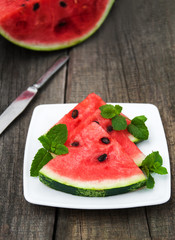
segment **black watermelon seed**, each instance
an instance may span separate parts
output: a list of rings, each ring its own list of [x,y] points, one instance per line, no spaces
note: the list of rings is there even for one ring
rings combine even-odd
[[[107,156],[107,154],[104,154],[100,156],[99,155],[98,159],[100,162],[104,162],[102,161],[106,160]]]
[[[107,131],[109,132],[113,131],[113,129],[112,125],[108,125],[110,126],[107,126]]]
[[[95,121],[92,122],[97,122],[95,123],[99,124],[99,122],[95,120]]]
[[[60,1],[60,6],[64,8],[65,7],[68,5],[63,1]]]
[[[66,24],[66,22],[64,21],[60,21],[58,25],[60,27],[67,25]]]
[[[21,7],[25,7],[27,5],[23,4],[22,3]]]
[[[72,114],[72,118],[74,118],[74,119],[78,117],[78,112],[79,114],[78,110],[74,109],[76,110],[73,110]]]
[[[101,141],[105,144],[109,144],[110,142],[109,138],[105,137],[101,138]]]
[[[64,20],[59,21],[56,25],[55,24],[54,30],[57,34],[58,33],[60,32],[60,28],[61,28],[67,24],[68,23]]]
[[[77,141],[73,141],[75,142],[71,143],[71,145],[76,147],[79,146],[79,142]]]
[[[35,3],[33,6],[33,11],[37,11],[35,10],[39,9],[40,5],[39,3]]]

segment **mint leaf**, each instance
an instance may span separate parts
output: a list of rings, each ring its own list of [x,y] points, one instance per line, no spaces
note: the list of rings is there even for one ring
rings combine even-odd
[[[40,141],[44,148],[39,149],[35,156],[31,166],[30,173],[30,175],[34,177],[39,175],[39,170],[53,158],[51,154],[52,153],[57,154],[55,155],[60,155],[68,153],[68,148],[63,144],[66,142],[68,134],[67,127],[65,124],[59,124],[57,125],[56,125],[52,128],[44,135],[41,136],[37,139]]]
[[[122,109],[123,108],[119,105],[115,105],[116,113],[118,115],[121,113]]]
[[[142,165],[144,168],[145,166],[149,169],[151,169],[154,163],[155,159],[155,155],[152,153],[147,156],[145,156],[147,157],[143,160]]]
[[[146,166],[142,167],[143,172],[144,172],[147,177],[149,176],[149,168],[145,165]]]
[[[163,160],[158,151],[154,152],[153,152],[146,157],[145,160],[143,160],[141,167],[144,172],[148,178],[147,177],[146,186],[149,188],[153,188],[155,183],[153,178],[150,173],[154,172],[155,173],[162,174],[160,175],[166,174],[168,173],[166,168],[164,167],[162,167]]]
[[[38,138],[38,139],[46,150],[50,151],[51,147],[51,141],[45,136],[47,135],[43,135]]]
[[[141,166],[144,168],[146,167],[150,170],[148,171],[154,172],[158,172],[156,173],[160,172],[160,174],[165,174],[164,172],[168,173],[167,172],[163,167],[161,167],[163,163],[162,157],[160,155],[158,151],[154,151],[156,152],[153,152],[147,156],[146,157],[143,161]]]
[[[56,142],[52,142],[51,148],[51,152],[57,155],[67,154],[69,152],[67,147],[65,145],[59,144]]]
[[[161,166],[160,167],[155,169],[154,172],[159,174],[164,175],[168,173],[166,168]]]
[[[55,155],[59,155],[68,153],[68,148],[63,145],[67,139],[68,134],[67,130],[67,126],[64,124],[60,124],[56,125],[51,129],[49,131],[46,135],[43,135],[37,139],[41,142],[41,143],[45,149],[51,152],[57,154]]]
[[[146,184],[147,188],[152,189],[154,187],[155,183],[154,179],[151,175],[150,173],[146,181]]]
[[[141,140],[147,140],[149,135],[148,129],[147,128],[144,122],[145,121],[143,121],[138,117],[134,118],[131,122],[132,123],[128,125],[127,128],[130,133],[135,137]]]
[[[124,117],[120,115],[116,115],[113,119],[112,117],[112,126],[114,130],[122,130],[126,129],[127,125],[127,123],[125,117]]]
[[[60,144],[64,144],[66,142],[68,135],[67,127],[66,124],[60,124],[56,125],[49,130],[45,136],[52,142],[53,142],[53,141],[58,143]]]
[[[142,115],[140,116],[138,116],[133,119],[134,120],[135,119],[139,119],[144,122],[147,120],[146,116]]]
[[[39,170],[53,158],[51,155],[46,149],[42,148],[40,149],[39,149],[35,156],[31,166],[30,172],[30,176],[37,177],[39,174]]]
[[[146,157],[144,161],[143,159],[142,166],[144,166],[142,167],[147,166],[151,172],[155,172],[156,169],[160,168],[160,166],[161,166],[163,162],[162,158],[159,153],[158,151],[154,152],[153,152]]]
[[[109,104],[105,104],[107,105],[102,105],[100,108],[101,112],[101,116],[104,118],[109,119],[113,118],[116,114],[116,109],[113,105]]]

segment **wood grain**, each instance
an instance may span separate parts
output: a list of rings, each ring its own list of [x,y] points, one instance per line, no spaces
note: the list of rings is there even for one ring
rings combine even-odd
[[[118,0],[113,7],[112,11],[103,25],[93,36],[83,43],[66,51],[69,53],[70,57],[69,63],[47,83],[21,116],[17,118],[0,137],[0,174],[1,178],[0,201],[0,239],[30,239],[89,240],[101,239],[106,240],[141,240],[174,240],[175,232],[174,228],[175,220],[175,178],[175,153],[175,79],[175,30],[174,26],[175,18],[175,0],[159,0],[155,1],[149,0]],[[172,185],[172,196],[169,202],[162,205],[129,209],[111,210],[79,210],[45,207],[30,204],[25,201],[23,194],[22,172],[23,168],[23,157],[28,127],[33,110],[39,104],[48,103],[79,102],[92,92],[99,94],[106,102],[141,102],[154,104],[158,107],[164,126],[167,139],[171,163]],[[35,82],[55,60],[59,56],[65,51],[45,52],[35,52],[23,49],[13,45],[0,36],[0,114],[15,99],[17,95]]]
[[[52,239],[55,217],[55,209],[53,208],[36,206],[26,202],[23,195],[23,161],[25,142],[28,128],[31,116],[34,109],[37,105],[47,103],[60,103],[64,102],[64,92],[65,84],[66,66],[59,73],[55,74],[49,82],[40,90],[38,94],[22,115],[15,120],[0,137],[0,155],[1,189],[1,200],[0,239],[48,239]],[[1,112],[24,90],[30,85],[34,84],[35,82],[57,58],[62,53],[42,53],[32,52],[14,46],[0,38],[1,44],[0,70],[1,74],[0,101],[1,104],[0,109]]]
[[[81,100],[88,94],[93,91],[102,96],[104,100],[115,102],[143,102],[155,104],[158,108],[162,117],[168,141],[171,159],[174,154],[174,137],[173,133],[175,129],[173,125],[175,113],[174,106],[175,100],[174,96],[175,88],[175,71],[173,66],[175,61],[175,32],[173,27],[173,23],[175,19],[174,13],[175,7],[172,1],[126,1],[117,1],[111,13],[111,14],[101,29],[91,38],[86,42],[70,51],[71,60],[68,71],[68,80],[66,98],[67,102],[76,102]],[[98,239],[100,235],[100,239],[140,239],[140,235],[144,239],[174,239],[174,230],[173,225],[175,221],[174,216],[174,191],[172,186],[172,199],[165,205],[143,208],[132,210],[131,209],[118,211],[119,210],[89,212],[77,211],[77,214],[62,210],[59,216],[59,219],[66,215],[65,228],[67,229],[65,239]],[[59,226],[60,223],[58,220],[58,230],[64,228]],[[58,231],[57,236],[62,236],[62,232]],[[74,225],[66,225],[67,221]],[[172,170],[175,166],[172,162]]]

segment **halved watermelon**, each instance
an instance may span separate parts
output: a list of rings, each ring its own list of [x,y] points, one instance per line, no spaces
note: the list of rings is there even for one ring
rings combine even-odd
[[[130,157],[124,152],[120,144],[115,140],[97,123],[93,122],[86,127],[78,134],[77,133],[76,143],[69,147],[69,154],[58,156],[46,164],[39,172],[39,177],[40,181],[52,188],[58,190],[76,195],[85,196],[96,197],[109,196],[132,191],[145,186],[146,179],[143,173]]]
[[[107,16],[115,0],[44,0],[0,0],[0,33],[6,38],[14,43],[24,47],[36,50],[51,50],[60,49],[72,46],[83,41],[93,34],[101,25]]]

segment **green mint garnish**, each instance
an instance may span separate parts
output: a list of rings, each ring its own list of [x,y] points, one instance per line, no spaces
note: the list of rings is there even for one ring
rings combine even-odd
[[[56,125],[49,130],[46,135],[46,136],[50,141],[54,141],[58,143],[63,144],[66,142],[68,135],[67,126],[64,124],[59,124],[57,125]]]
[[[116,115],[116,116],[112,118],[112,125],[114,130],[122,130],[126,129],[127,125],[127,123],[125,117],[124,117],[121,115]]]
[[[38,138],[38,139],[46,150],[50,151],[51,147],[51,141],[45,136],[47,135],[43,135]]]
[[[138,119],[144,122],[148,119],[143,115],[139,116],[138,116],[133,119],[134,121],[134,119]]]
[[[127,125],[126,118],[121,115],[120,114],[122,110],[122,107],[120,105],[116,105],[114,106],[110,104],[107,104],[100,107],[101,112],[101,116],[104,118],[108,119],[112,119],[112,125],[114,130],[122,130],[126,129]]]
[[[114,118],[112,117],[116,116],[117,112],[117,110],[114,106],[110,104],[105,104],[107,105],[102,105],[100,108],[101,112],[101,116],[104,118],[109,119]]]
[[[138,116],[131,120],[131,123],[127,126],[127,130],[135,137],[141,140],[147,140],[149,135],[148,129],[147,128],[145,124],[145,121],[148,119],[144,116]]]
[[[39,172],[39,170],[53,158],[51,154],[52,153],[59,155],[67,154],[68,152],[68,148],[63,144],[66,142],[68,135],[67,126],[64,124],[59,124],[57,125],[56,125],[52,128],[44,135],[40,136],[38,139],[41,143],[43,146],[43,148],[39,149],[35,156],[31,166],[30,172],[31,176],[38,176]]]
[[[152,189],[153,188],[155,184],[155,180],[154,179],[149,172],[146,182],[146,187],[150,189]]]
[[[127,125],[126,118],[120,114],[122,110],[122,108],[120,105],[116,105],[114,106],[110,104],[107,104],[100,107],[101,112],[101,116],[104,118],[113,120],[112,121],[112,125],[113,129],[118,131],[127,129],[133,136],[141,140],[145,140],[148,139],[149,133],[147,128],[145,124],[145,122],[147,119],[144,115],[138,116],[133,119],[129,125]]]
[[[145,160],[143,160],[141,167],[145,174],[146,174],[147,178],[147,180],[146,184],[147,188],[153,188],[155,183],[153,178],[151,174],[152,173],[157,173],[163,175],[168,173],[166,168],[162,166],[163,161],[161,156],[160,155],[158,151],[154,152],[153,152],[146,157]]]
[[[115,105],[116,113],[117,114],[119,115],[121,113],[122,109],[123,108],[119,105]]]
[[[52,156],[46,149],[42,148],[41,149],[40,148],[35,156],[31,166],[30,172],[30,176],[36,177],[37,175],[38,177],[39,171],[40,169],[52,159]]]
[[[57,155],[60,155],[68,153],[68,151],[67,147],[64,146],[65,141],[66,142],[68,134],[67,127],[65,124],[60,124],[56,125],[52,128],[44,135],[43,135],[40,137],[38,139],[46,150],[53,153]]]
[[[68,152],[68,148],[64,145],[60,144],[56,142],[52,142],[51,149],[50,151],[55,154],[57,155],[61,155],[69,153]]]

